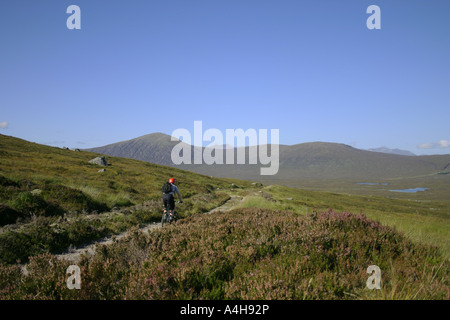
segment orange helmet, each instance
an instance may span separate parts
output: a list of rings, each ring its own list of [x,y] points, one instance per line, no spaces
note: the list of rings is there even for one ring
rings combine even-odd
[[[168,182],[170,183],[174,183],[175,179],[174,181],[174,178],[170,178]]]

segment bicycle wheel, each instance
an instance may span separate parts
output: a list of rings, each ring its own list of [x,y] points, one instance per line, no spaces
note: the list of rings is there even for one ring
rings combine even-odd
[[[162,216],[161,223],[162,228],[167,221],[167,214],[165,211]]]

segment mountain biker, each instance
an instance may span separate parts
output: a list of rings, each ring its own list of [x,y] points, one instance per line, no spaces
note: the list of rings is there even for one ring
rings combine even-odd
[[[163,193],[163,202],[165,210],[168,208],[170,212],[170,215],[172,215],[175,209],[174,193],[176,192],[179,200],[179,203],[183,203],[182,198],[179,192],[179,190],[175,183],[176,182],[174,178],[169,178],[168,182],[171,186],[171,191],[166,193]]]

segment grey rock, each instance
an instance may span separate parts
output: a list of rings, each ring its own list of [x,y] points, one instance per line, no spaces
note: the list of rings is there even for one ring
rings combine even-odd
[[[99,157],[98,157],[91,160],[88,162],[90,163],[102,166],[108,166],[108,164],[105,157],[103,156]]]

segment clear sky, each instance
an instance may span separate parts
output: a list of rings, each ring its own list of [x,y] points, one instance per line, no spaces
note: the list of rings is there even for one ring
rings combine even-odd
[[[54,146],[88,148],[130,139],[153,132],[171,133],[180,127],[193,131],[194,120],[202,120],[204,129],[279,129],[281,144],[320,141],[343,143],[363,149],[383,146],[408,150],[418,154],[450,154],[450,0],[328,0],[163,0],[69,0],[1,0],[0,12],[0,133]],[[81,7],[81,30],[69,30],[66,25],[68,6],[73,4]],[[379,5],[381,12],[381,30],[369,30],[366,25],[368,5]]]

